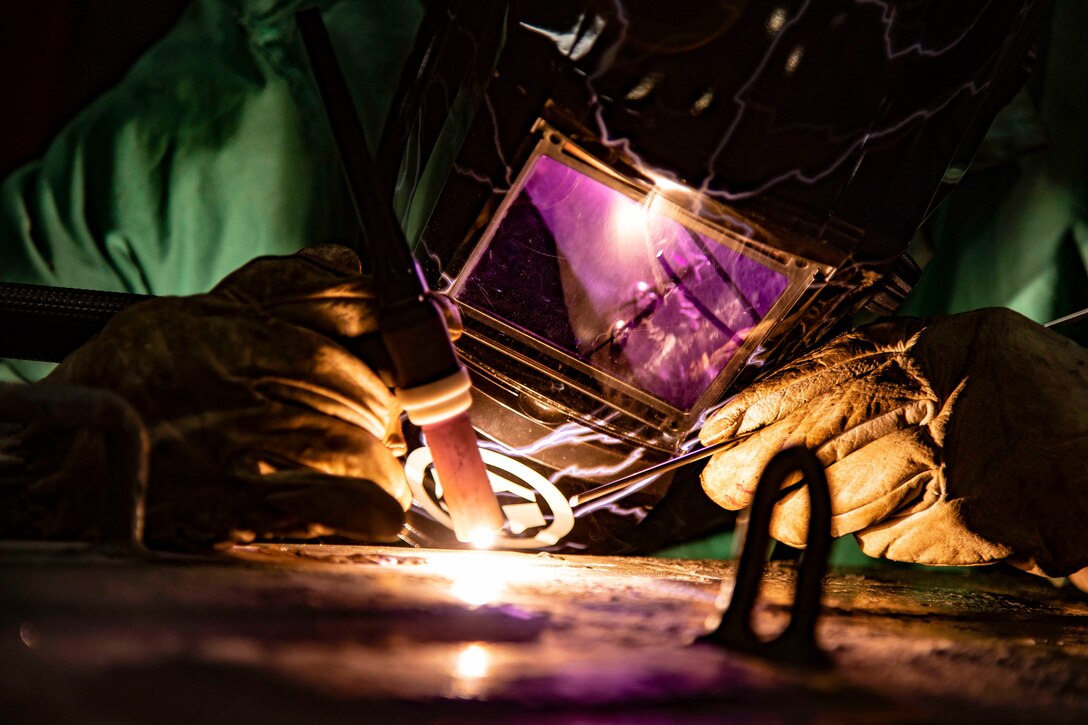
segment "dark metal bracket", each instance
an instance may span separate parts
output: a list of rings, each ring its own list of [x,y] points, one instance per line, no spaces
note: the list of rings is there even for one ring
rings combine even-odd
[[[822,582],[826,569],[831,540],[830,527],[831,508],[829,491],[823,465],[809,449],[802,447],[784,449],[774,456],[764,469],[755,491],[748,528],[731,597],[717,628],[698,640],[778,661],[810,666],[827,664],[827,658],[816,641],[815,628],[821,606]],[[769,640],[762,640],[752,629],[753,608],[757,600],[764,567],[764,556],[770,541],[769,524],[774,507],[780,497],[782,487],[791,473],[801,473],[809,491],[810,513],[805,550],[798,569],[790,621],[780,634]]]

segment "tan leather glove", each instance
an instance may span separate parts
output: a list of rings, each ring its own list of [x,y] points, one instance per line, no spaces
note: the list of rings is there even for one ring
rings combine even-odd
[[[895,318],[844,334],[742,392],[715,414],[700,432],[705,445],[751,434],[738,445],[712,458],[701,479],[708,496],[728,509],[747,506],[762,467],[778,449],[797,443],[811,447],[826,466],[832,499],[834,536],[855,533],[862,550],[871,556],[936,565],[974,565],[1005,560],[1033,572],[1062,577],[1088,564],[1088,350],[1008,309],[989,309],[929,319]],[[802,546],[807,525],[807,492],[802,488],[786,496],[776,508],[771,535],[789,545]]]
[[[42,384],[66,383],[111,390],[130,403],[142,419],[151,441],[145,540],[152,545],[197,548],[248,541],[256,535],[307,536],[335,531],[372,541],[387,541],[396,537],[411,499],[397,455],[404,452],[397,402],[377,374],[345,346],[348,339],[376,333],[376,302],[355,255],[344,247],[325,246],[308,249],[294,256],[259,258],[233,273],[208,294],[151,300],[121,311],[98,336],[67,358]],[[88,485],[76,477],[68,485]]]

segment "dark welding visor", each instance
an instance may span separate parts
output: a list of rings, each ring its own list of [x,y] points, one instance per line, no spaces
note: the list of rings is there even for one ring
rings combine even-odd
[[[590,157],[555,131],[544,127],[542,136],[449,292],[475,324],[468,331],[480,338],[486,328],[518,343],[507,352],[532,351],[520,357],[539,369],[621,409],[635,411],[650,405],[683,429],[714,401],[775,325],[824,267],[770,249],[725,224],[696,214],[668,196],[683,196],[681,186],[663,180],[652,186],[628,180]]]

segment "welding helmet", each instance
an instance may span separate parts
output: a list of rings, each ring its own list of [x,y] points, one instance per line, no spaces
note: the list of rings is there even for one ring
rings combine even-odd
[[[466,328],[457,349],[474,382],[473,422],[508,524],[497,545],[522,550],[635,551],[692,533],[669,507],[683,478],[661,477],[572,508],[571,497],[685,450],[714,404],[827,337],[861,310],[892,312],[918,275],[907,246],[926,213],[963,171],[994,115],[1022,82],[1041,3],[806,2],[578,2],[555,0],[545,3],[464,2],[430,9],[387,128],[384,164],[399,159],[399,204],[427,222],[417,232],[417,256],[434,286],[459,305]],[[405,537],[416,545],[456,546],[424,437],[409,426],[408,476],[415,498]],[[442,189],[424,203],[420,188]]]

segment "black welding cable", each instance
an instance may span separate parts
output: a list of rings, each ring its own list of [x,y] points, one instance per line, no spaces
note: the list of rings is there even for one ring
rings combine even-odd
[[[58,362],[99,332],[113,315],[132,304],[148,299],[146,295],[131,294],[80,289],[0,282],[0,358]]]

